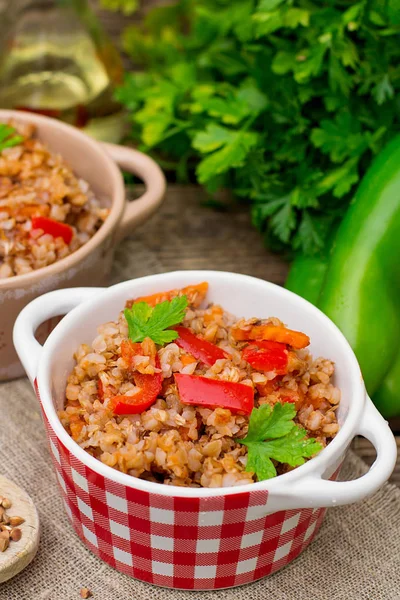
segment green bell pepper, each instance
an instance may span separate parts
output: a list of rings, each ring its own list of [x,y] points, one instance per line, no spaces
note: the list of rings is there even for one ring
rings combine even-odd
[[[353,348],[361,366],[367,389],[379,409],[385,417],[400,415],[400,136],[396,136],[375,159],[361,183],[353,201],[340,225],[333,242],[324,255],[315,257],[299,257],[294,261],[286,283],[287,288],[310,300],[330,317],[342,331]]]

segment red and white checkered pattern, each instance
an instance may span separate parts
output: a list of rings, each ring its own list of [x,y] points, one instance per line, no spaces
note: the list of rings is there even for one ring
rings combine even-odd
[[[295,558],[313,539],[323,520],[325,509],[307,509],[282,511],[264,516],[268,498],[268,491],[241,492],[221,497],[199,498],[169,497],[124,486],[98,474],[86,466],[68,451],[56,436],[45,418],[51,453],[66,510],[73,527],[82,540],[95,554],[120,571],[143,581],[162,586],[184,589],[219,589],[248,583],[275,572]]]

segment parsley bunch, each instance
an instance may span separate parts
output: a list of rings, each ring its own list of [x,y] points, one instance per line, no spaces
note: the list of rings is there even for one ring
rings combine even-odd
[[[234,197],[251,205],[253,224],[264,234],[267,245],[278,250],[290,249],[310,254],[322,249],[327,233],[342,219],[355,187],[374,155],[400,127],[400,10],[398,0],[180,0],[174,4],[150,10],[141,26],[129,26],[123,34],[124,49],[143,70],[129,74],[117,97],[130,110],[132,126],[130,135],[133,142],[157,158],[173,179],[186,182],[196,180],[213,193],[220,189],[229,189]],[[107,4],[124,4],[127,0],[102,0]]]
[[[272,478],[277,475],[276,469],[271,459],[295,467],[302,465],[306,458],[311,458],[323,448],[314,438],[306,438],[306,430],[296,425],[293,420],[296,415],[296,410],[292,403],[276,403],[273,408],[267,404],[261,405],[258,409],[254,408],[250,416],[248,433],[246,438],[235,440],[248,447],[248,456],[246,471],[255,473],[259,481]]]

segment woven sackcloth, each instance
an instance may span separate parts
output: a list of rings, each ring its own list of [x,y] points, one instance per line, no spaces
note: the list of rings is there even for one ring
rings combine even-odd
[[[92,590],[94,600],[307,600],[400,600],[400,489],[388,483],[371,498],[357,504],[328,510],[325,520],[315,540],[301,556],[282,571],[251,585],[218,592],[181,592],[153,587],[120,574],[104,563],[87,550],[74,533],[64,513],[51,464],[37,400],[27,380],[20,380],[0,384],[0,445],[1,473],[26,489],[35,502],[41,521],[41,540],[38,553],[32,564],[16,577],[0,586],[0,600],[79,600],[81,586]],[[118,250],[113,277],[113,282],[135,276],[177,268],[206,268],[215,263],[217,268],[229,268],[218,251],[209,244],[212,231],[220,217],[209,216],[208,225],[200,231],[198,221],[193,226],[190,219],[185,219],[184,209],[179,218],[187,241],[192,235],[193,243],[189,250],[179,236],[172,204],[166,206],[164,215],[146,226],[135,238],[127,241]],[[367,468],[361,459],[350,451],[341,475],[343,479],[351,479],[361,475]],[[246,271],[263,276],[261,269],[249,268],[237,252],[230,270]],[[205,236],[204,253],[209,249],[213,259],[200,254],[201,246],[196,245],[202,232]],[[260,244],[256,251],[261,258],[263,252]]]

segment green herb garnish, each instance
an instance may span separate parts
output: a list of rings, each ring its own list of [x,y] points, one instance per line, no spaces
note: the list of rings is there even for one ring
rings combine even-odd
[[[134,342],[141,342],[147,337],[151,338],[155,343],[161,345],[175,340],[179,334],[175,331],[166,328],[179,324],[183,320],[188,302],[186,295],[174,298],[170,301],[165,301],[158,304],[153,308],[145,302],[139,302],[124,310],[124,314],[128,324],[129,332],[129,338]]]
[[[306,430],[295,424],[293,420],[296,414],[295,407],[290,403],[276,403],[273,408],[268,403],[253,409],[250,417],[248,433],[246,437],[235,441],[248,446],[248,457],[246,471],[255,473],[259,481],[271,478],[277,475],[276,469],[271,459],[295,467],[304,463],[306,458],[312,457],[322,449],[322,445],[313,438],[307,438]]]
[[[192,182],[196,179],[212,194],[218,189],[230,190],[229,197],[241,199],[252,211],[253,224],[264,234],[265,243],[275,249],[313,254],[324,247],[327,234],[343,217],[359,181],[373,157],[400,128],[399,94],[400,90],[399,0],[331,0],[327,2],[307,0],[177,0],[150,10],[138,25],[128,25],[123,33],[122,46],[136,64],[116,93],[130,113],[131,139],[136,145],[155,156],[174,181]],[[109,5],[128,7],[132,0],[102,0]]]
[[[0,124],[0,152],[7,148],[12,147],[19,144],[23,141],[23,137],[17,134],[16,129],[6,124]]]

